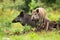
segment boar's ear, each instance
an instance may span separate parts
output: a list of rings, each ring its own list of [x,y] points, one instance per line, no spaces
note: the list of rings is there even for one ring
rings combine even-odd
[[[36,9],[37,14],[39,11],[39,9]]]
[[[22,17],[24,17],[24,12],[22,11],[19,16]]]

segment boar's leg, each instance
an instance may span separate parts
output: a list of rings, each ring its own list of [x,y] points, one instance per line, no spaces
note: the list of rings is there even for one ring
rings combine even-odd
[[[49,27],[49,22],[47,22],[46,27],[45,31],[46,30],[47,31]]]

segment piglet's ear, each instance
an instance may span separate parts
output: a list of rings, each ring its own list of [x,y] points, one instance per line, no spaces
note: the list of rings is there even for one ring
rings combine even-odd
[[[36,9],[37,14],[39,11],[39,9]]]

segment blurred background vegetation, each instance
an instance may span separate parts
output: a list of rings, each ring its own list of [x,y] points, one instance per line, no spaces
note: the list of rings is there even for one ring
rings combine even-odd
[[[25,26],[25,28],[19,23],[12,23],[12,20],[19,15],[22,10],[25,10],[29,15],[30,10],[32,10],[38,7],[42,7],[46,9],[47,16],[46,14],[46,16],[49,20],[54,21],[59,21],[60,23],[60,0],[0,0],[0,31],[4,31],[2,30],[7,29],[13,32],[15,32],[17,30],[18,31],[19,29],[20,32],[24,30],[30,30],[31,29],[30,26]],[[29,27],[29,28],[28,29],[28,27]]]

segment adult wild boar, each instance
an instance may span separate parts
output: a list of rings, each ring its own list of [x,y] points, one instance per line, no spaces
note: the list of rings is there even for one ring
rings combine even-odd
[[[34,27],[36,26],[34,21],[31,20],[31,15],[29,15],[23,11],[12,21],[14,23],[19,22],[24,26],[26,24],[31,26]]]

